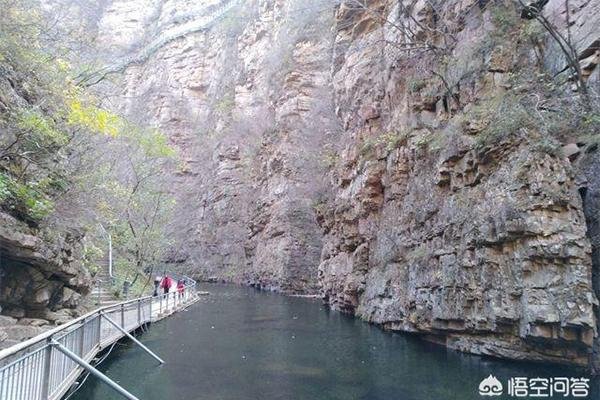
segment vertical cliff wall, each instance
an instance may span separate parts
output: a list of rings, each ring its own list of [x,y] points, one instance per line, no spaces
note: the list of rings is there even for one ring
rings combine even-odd
[[[518,23],[518,11],[511,2],[449,2],[438,2],[436,10],[425,2],[374,2],[379,15],[344,5],[338,10],[333,75],[336,103],[345,128],[343,143],[347,143],[336,171],[336,198],[322,218],[327,232],[319,274],[324,296],[333,307],[350,312],[394,330],[422,333],[455,349],[510,358],[543,359],[587,365],[597,328],[594,312],[597,302],[590,279],[592,274],[591,250],[577,180],[580,168],[560,150],[560,139],[550,139],[535,122],[529,121],[519,99],[529,95],[537,96],[534,65],[542,63],[564,66],[551,42],[543,42],[545,54],[536,54]],[[594,6],[587,4],[573,12],[579,23],[572,39],[583,53],[594,40],[588,29]],[[387,44],[391,41],[409,46],[429,45],[438,51],[421,52]]]
[[[287,292],[316,293],[322,234],[316,220],[314,204],[327,196],[326,155],[332,152],[339,128],[334,114],[329,75],[333,14],[330,2],[318,2],[308,6],[302,1],[194,2],[171,1],[151,2],[112,1],[90,19],[90,31],[97,31],[99,61],[108,66],[88,81],[99,80],[98,91],[115,93],[109,104],[130,116],[167,132],[180,151],[181,163],[179,174],[173,177],[173,190],[178,196],[178,208],[172,228],[175,245],[169,260],[199,277],[246,283]]]
[[[545,31],[521,15],[521,6],[512,1],[331,1],[255,0],[243,2],[131,1],[105,2],[90,20],[90,31],[96,32],[97,61],[108,66],[88,79],[102,92],[112,93],[108,104],[166,132],[181,151],[182,163],[171,189],[178,195],[178,214],[172,225],[175,243],[170,260],[205,279],[222,279],[297,293],[320,293],[331,306],[394,330],[417,332],[455,349],[509,358],[547,360],[588,366],[597,331],[597,301],[591,277],[598,277],[596,258],[596,150],[578,122],[559,124],[567,116],[551,114],[552,106],[575,107],[551,102],[558,98],[577,98],[565,73],[565,55]],[[597,1],[572,1],[567,13],[561,1],[549,1],[543,13],[556,26],[573,26],[569,33],[591,89],[597,90]]]

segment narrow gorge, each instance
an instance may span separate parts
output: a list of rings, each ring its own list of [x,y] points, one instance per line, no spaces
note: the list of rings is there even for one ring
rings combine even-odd
[[[517,360],[543,361],[600,371],[599,307],[600,287],[600,167],[598,94],[600,90],[600,0],[518,2],[506,0],[245,0],[106,0],[89,3],[65,0],[43,0],[43,12],[56,16],[72,35],[86,36],[87,45],[78,50],[76,82],[98,96],[106,109],[164,133],[179,156],[163,185],[174,197],[172,217],[165,224],[171,241],[162,260],[175,269],[203,281],[235,283],[288,294],[318,296],[333,310],[351,314],[390,331],[409,333],[463,352]],[[82,264],[84,231],[50,217],[39,224],[26,223],[12,208],[0,209],[0,246],[1,252],[0,303],[4,316],[57,319],[63,308],[76,310],[92,287],[89,270]],[[35,103],[24,80],[0,56],[0,113],[15,103]],[[23,291],[23,282],[36,289]]]

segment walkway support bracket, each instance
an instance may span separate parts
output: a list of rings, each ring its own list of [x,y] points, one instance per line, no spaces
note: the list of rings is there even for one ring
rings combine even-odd
[[[109,386],[114,390],[124,397],[130,400],[140,400],[136,397],[130,393],[115,382],[99,371],[87,362],[55,340],[52,340],[50,344],[55,348],[64,354],[69,358],[93,375],[105,383]]]
[[[125,335],[136,344],[139,346],[147,353],[161,364],[164,364],[164,361],[148,348],[138,340],[125,329],[111,319],[103,313],[99,314],[105,319],[112,325]]]

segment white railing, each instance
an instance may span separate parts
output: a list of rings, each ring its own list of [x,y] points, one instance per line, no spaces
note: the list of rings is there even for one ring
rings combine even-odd
[[[196,282],[188,278],[183,292],[172,292],[154,297],[148,296],[101,308],[45,333],[7,349],[0,351],[0,400],[58,400],[67,392],[84,369],[60,348],[68,350],[89,364],[100,351],[125,336],[124,331],[130,332],[187,306],[196,298],[195,286]],[[123,331],[111,324],[117,324]]]

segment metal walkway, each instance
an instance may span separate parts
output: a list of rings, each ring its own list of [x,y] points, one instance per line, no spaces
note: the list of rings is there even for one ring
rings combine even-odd
[[[86,368],[90,373],[96,374],[90,364],[99,352],[125,336],[131,337],[129,333],[172,314],[187,307],[197,301],[196,282],[188,278],[183,295],[173,292],[156,297],[144,297],[100,308],[68,323],[7,349],[0,351],[0,400],[59,400],[64,396]],[[162,361],[143,346],[141,347],[158,360]],[[124,394],[120,392],[126,398],[135,399]]]

